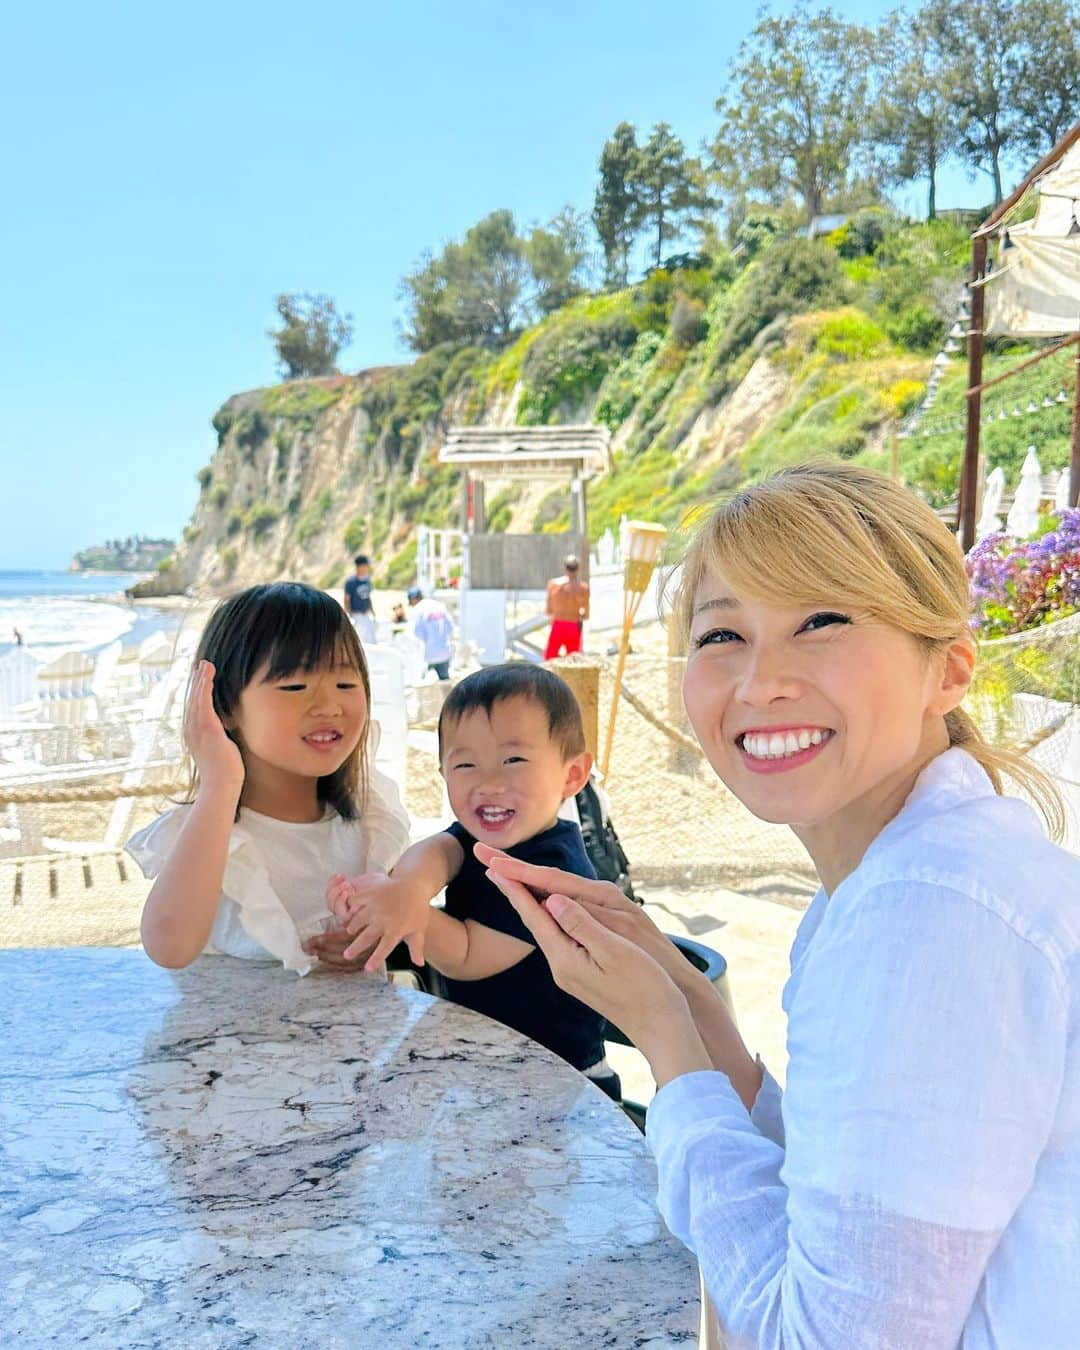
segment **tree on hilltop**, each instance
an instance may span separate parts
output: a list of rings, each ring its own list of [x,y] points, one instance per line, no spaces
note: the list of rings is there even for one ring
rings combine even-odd
[[[337,358],[352,336],[352,315],[338,315],[334,302],[327,295],[304,293],[281,293],[274,302],[282,325],[267,332],[274,342],[281,371],[286,379],[322,376],[335,373]]]
[[[599,163],[600,180],[596,190],[592,218],[605,258],[605,280],[609,286],[625,286],[628,280],[629,254],[634,235],[637,194],[633,176],[639,157],[635,128],[626,121],[615,127],[612,137],[604,144]]]
[[[479,344],[506,336],[518,325],[528,272],[524,241],[519,237],[512,213],[504,209],[492,212],[467,230],[463,241],[448,243],[439,256],[427,255],[421,268],[403,279],[402,292],[409,310],[405,338],[414,350],[425,351],[442,342]]]
[[[588,259],[587,234],[587,219],[568,205],[544,226],[534,226],[526,242],[526,256],[535,286],[533,304],[540,315],[553,312],[583,290]]]
[[[482,344],[502,343],[535,315],[553,311],[581,290],[587,257],[584,222],[568,207],[543,226],[534,226],[527,238],[520,235],[510,210],[496,210],[471,227],[460,242],[449,242],[438,256],[427,254],[420,268],[402,280],[402,293],[408,311],[403,335],[414,350],[424,352],[443,342]]]
[[[1015,0],[982,0],[974,7],[965,0],[928,0],[921,13],[928,32],[942,58],[943,77],[950,92],[950,106],[958,128],[959,154],[970,170],[985,172],[992,179],[995,204],[1003,199],[1002,161],[1022,145],[1021,117],[1016,102],[1023,63]]]
[[[887,179],[900,183],[925,178],[928,184],[927,220],[935,220],[937,175],[943,162],[959,149],[959,135],[951,107],[952,93],[948,85],[948,72],[943,53],[923,15],[895,11],[886,17],[878,34],[879,93],[870,127],[877,143],[879,161]]]
[[[1020,27],[1024,46],[1023,68],[1015,98],[1021,115],[1021,131],[1029,154],[1038,155],[1052,148],[1075,122],[1080,106],[1080,7],[1069,0],[1021,0],[1016,9],[1016,19]]]
[[[762,191],[774,205],[782,205],[789,191],[801,198],[808,220],[821,213],[826,197],[841,192],[865,140],[867,90],[873,66],[872,37],[867,29],[843,21],[827,7],[813,15],[801,4],[786,16],[763,15],[741,47],[730,73],[728,92],[715,103],[722,122],[710,151],[718,180],[726,189]]]
[[[664,243],[678,237],[685,225],[699,220],[712,204],[704,183],[704,172],[699,161],[686,155],[683,143],[666,123],[657,123],[648,140],[640,149],[630,172],[628,180],[635,197],[632,221],[639,228],[655,231],[654,265],[660,267]]]

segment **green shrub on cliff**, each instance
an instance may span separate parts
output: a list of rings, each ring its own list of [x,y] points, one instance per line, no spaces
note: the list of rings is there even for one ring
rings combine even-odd
[[[244,525],[252,533],[255,538],[259,538],[269,531],[282,515],[281,509],[265,501],[252,506],[244,515]]]
[[[529,348],[522,365],[522,392],[518,407],[518,423],[524,425],[543,424],[553,420],[562,406],[571,408],[581,404],[600,385],[608,371],[633,344],[638,334],[626,316],[614,314],[592,323],[584,315],[555,326]]]
[[[304,546],[323,529],[325,518],[332,508],[333,494],[329,487],[324,487],[315,499],[301,515],[296,527],[295,536],[300,545]]]

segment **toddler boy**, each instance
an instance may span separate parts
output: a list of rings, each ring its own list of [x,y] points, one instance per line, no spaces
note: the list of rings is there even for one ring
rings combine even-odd
[[[509,1025],[556,1052],[618,1101],[620,1081],[604,1060],[603,1018],[556,986],[544,955],[505,897],[489,880],[472,847],[478,840],[520,859],[594,878],[578,824],[557,818],[560,805],[586,783],[593,759],[586,749],[580,709],[569,685],[543,666],[512,662],[473,672],[452,689],[443,706],[438,727],[440,763],[455,821],[447,830],[411,846],[389,876],[333,877],[326,892],[332,908],[358,938],[345,955],[376,947],[373,962],[400,940],[422,934],[425,959],[444,975],[450,999]],[[446,911],[432,908],[430,902],[445,887]]]

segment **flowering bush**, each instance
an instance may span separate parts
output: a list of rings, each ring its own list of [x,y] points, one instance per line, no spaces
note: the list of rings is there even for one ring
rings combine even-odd
[[[986,537],[973,548],[966,560],[973,602],[972,626],[984,637],[991,638],[1017,633],[1062,618],[1080,609],[1080,509],[1070,509],[1048,517],[1042,531],[1024,541],[999,532]]]

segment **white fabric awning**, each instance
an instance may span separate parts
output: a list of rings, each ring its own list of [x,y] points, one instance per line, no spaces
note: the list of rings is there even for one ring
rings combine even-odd
[[[1003,265],[985,279],[984,331],[989,334],[1048,338],[1080,331],[1080,234],[1068,234],[1074,209],[1080,211],[1080,141],[1075,142],[1056,165],[1039,179],[1039,204],[1035,217],[1008,228],[1010,247],[998,253]]]

